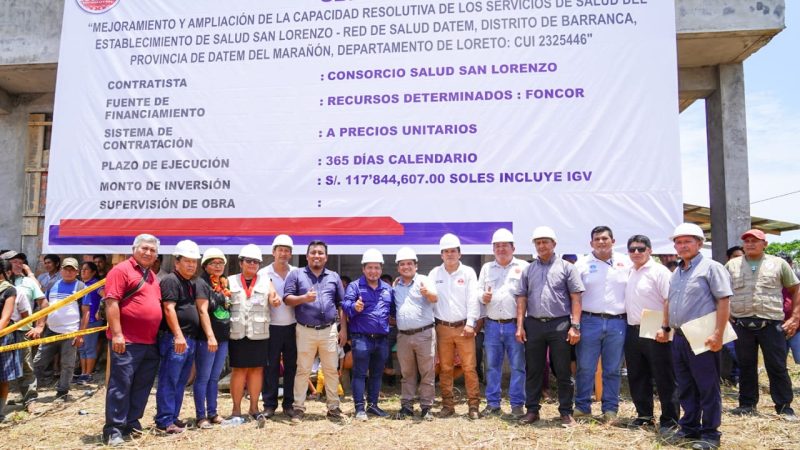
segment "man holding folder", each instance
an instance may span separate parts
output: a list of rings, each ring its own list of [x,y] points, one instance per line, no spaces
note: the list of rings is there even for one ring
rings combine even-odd
[[[697,224],[684,223],[677,226],[671,238],[682,263],[671,276],[668,301],[664,304],[669,318],[669,326],[663,330],[668,333],[674,327],[673,357],[680,404],[684,411],[683,417],[679,420],[680,428],[670,439],[670,443],[678,443],[685,439],[693,441],[692,449],[714,449],[719,447],[721,434],[718,429],[721,423],[720,363],[719,352],[722,347],[723,333],[729,317],[732,292],[729,274],[721,264],[700,254],[705,235]],[[695,355],[681,327],[693,320],[710,314],[715,313],[716,321],[713,329],[709,330],[705,345],[710,350]]]

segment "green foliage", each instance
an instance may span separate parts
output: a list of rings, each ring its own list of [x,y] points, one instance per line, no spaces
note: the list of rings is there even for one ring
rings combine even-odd
[[[800,240],[795,240],[787,243],[772,243],[768,245],[765,251],[767,254],[783,256],[784,255],[790,255],[795,262],[800,262]]]

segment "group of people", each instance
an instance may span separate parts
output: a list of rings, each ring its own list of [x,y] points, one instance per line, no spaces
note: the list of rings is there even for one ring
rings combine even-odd
[[[516,257],[515,237],[509,229],[497,229],[492,238],[494,260],[484,264],[479,273],[462,263],[459,237],[446,233],[439,242],[442,263],[425,275],[418,273],[418,257],[410,247],[399,248],[395,258],[397,278],[389,283],[380,278],[386,271],[384,256],[374,248],[362,253],[362,275],[345,287],[339,274],[327,268],[328,247],[318,239],[308,243],[305,268],[290,266],[294,245],[290,236],[278,235],[271,246],[274,262],[261,269],[262,250],[251,243],[239,251],[237,274],[225,277],[227,258],[221,250],[209,247],[202,255],[196,243],[186,240],[175,245],[175,271],[158,279],[152,269],[158,255],[159,239],[149,234],[135,237],[132,257],[108,271],[104,295],[110,347],[110,377],[107,389],[104,441],[114,446],[142,430],[141,420],[154,380],[158,375],[156,427],[167,433],[182,433],[188,424],[180,418],[184,390],[193,365],[197,372],[193,387],[198,428],[210,428],[224,421],[217,407],[218,382],[227,357],[231,367],[232,416],[240,417],[245,387],[249,395],[248,416],[262,424],[277,412],[279,379],[283,375],[282,411],[295,423],[304,420],[309,375],[318,356],[324,378],[328,418],[343,418],[338,389],[340,351],[349,340],[352,353],[352,392],[355,420],[391,416],[378,405],[383,371],[389,352],[390,325],[397,328],[397,356],[401,373],[401,408],[393,416],[399,419],[417,416],[413,403],[418,399],[421,419],[432,420],[437,369],[441,400],[440,419],[455,415],[454,375],[457,364],[463,371],[469,419],[502,414],[501,385],[504,358],[509,358],[509,411],[522,425],[538,422],[544,383],[552,370],[557,381],[559,420],[564,427],[575,427],[578,420],[617,421],[623,360],[637,416],[630,426],[655,426],[653,385],[662,406],[656,429],[670,444],[691,440],[694,449],[719,447],[721,414],[719,349],[729,320],[739,337],[735,342],[741,373],[739,406],[733,414],[755,414],[758,401],[757,356],[761,347],[777,414],[793,421],[791,381],[788,376],[786,339],[794,336],[800,322],[800,282],[786,261],[765,254],[766,236],[756,229],[742,235],[744,255],[722,265],[700,254],[705,235],[696,224],[679,224],[672,237],[680,263],[673,272],[653,260],[651,240],[640,234],[627,239],[627,255],[614,252],[614,231],[603,225],[590,230],[591,252],[572,263],[556,256],[557,237],[553,229],[543,226],[533,231],[534,260],[528,262]],[[695,353],[681,327],[708,314],[714,316],[703,352]],[[68,283],[76,277],[69,257],[61,265],[62,279],[52,286],[45,301],[55,302],[81,288]],[[481,393],[477,371],[476,334],[483,328],[486,362],[486,406],[480,411]],[[63,318],[52,312],[29,336],[66,332]],[[662,325],[654,337],[640,337],[641,320],[645,311],[657,313]],[[601,416],[592,415],[591,402],[598,362],[602,365]],[[69,367],[63,350],[77,341],[38,351],[34,365],[61,350],[62,382]],[[0,281],[3,302],[14,295],[6,280]],[[12,308],[4,305],[0,325],[8,325]],[[5,377],[15,357],[2,354]],[[87,310],[78,327],[89,327]],[[59,395],[69,387],[58,386]]]
[[[49,384],[52,378],[56,376],[56,401],[66,400],[71,383],[85,384],[92,380],[99,349],[98,332],[39,345],[34,353],[30,346],[18,350],[0,353],[0,421],[5,420],[4,412],[11,382],[16,383],[23,405],[30,406],[38,397],[38,389]],[[2,312],[0,316],[0,329],[26,318],[35,311],[60,302],[89,285],[96,283],[102,275],[97,263],[105,262],[105,257],[98,257],[97,262],[90,260],[80,263],[74,258],[66,258],[62,261],[58,255],[48,254],[43,257],[45,272],[36,277],[30,268],[25,254],[3,249],[0,253],[0,291]],[[85,296],[79,301],[57,310],[38,320],[2,337],[1,344],[6,345],[42,338],[48,338],[84,329],[104,326],[103,320],[97,316],[101,301],[101,292],[95,291]],[[79,373],[75,374],[76,366],[80,367]]]

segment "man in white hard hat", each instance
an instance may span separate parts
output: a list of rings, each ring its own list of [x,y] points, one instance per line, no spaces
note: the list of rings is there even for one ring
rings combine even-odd
[[[344,417],[341,411],[338,393],[339,380],[338,369],[338,346],[344,346],[347,338],[347,321],[340,307],[344,296],[344,290],[339,274],[325,267],[328,259],[327,244],[315,239],[308,244],[307,253],[308,266],[291,271],[285,280],[284,289],[284,303],[295,308],[297,347],[297,373],[295,378],[292,422],[301,422],[305,415],[305,404],[309,376],[315,356],[318,352],[324,376],[328,418],[338,420]]]
[[[429,273],[429,277],[434,284],[438,293],[438,300],[434,309],[435,317],[438,355],[440,364],[439,376],[442,399],[442,408],[439,417],[449,417],[455,415],[455,406],[453,394],[453,377],[455,354],[456,350],[461,359],[468,399],[468,417],[473,420],[480,418],[479,408],[480,404],[480,389],[476,366],[475,326],[480,314],[480,306],[477,296],[477,277],[473,269],[461,263],[460,241],[457,236],[447,233],[440,240],[440,250],[443,264],[436,267]]]
[[[294,381],[296,374],[297,348],[296,343],[296,321],[294,313],[294,308],[281,301],[275,305],[270,304],[271,321],[270,325],[269,358],[262,391],[262,398],[264,406],[264,417],[269,418],[274,415],[278,405],[278,388],[280,375],[281,359],[284,367],[283,382],[283,395],[282,406],[284,414],[291,417],[294,399]],[[289,264],[292,258],[293,242],[290,236],[282,234],[274,238],[272,245],[273,262],[258,272],[259,277],[266,276],[271,279],[279,299],[283,299],[285,281],[290,271],[295,268]]]
[[[149,234],[140,234],[134,239],[131,258],[114,266],[107,275],[105,289],[105,310],[108,323],[107,337],[110,344],[110,373],[105,402],[105,424],[103,430],[103,442],[112,445],[121,445],[125,443],[124,437],[142,431],[141,421],[155,378],[159,362],[157,342],[158,329],[162,320],[161,293],[159,284],[151,268],[158,254],[159,239]]]
[[[539,415],[543,376],[546,372],[546,358],[548,350],[551,363],[557,379],[560,421],[563,427],[572,427],[576,425],[573,415],[573,382],[571,378],[571,347],[580,341],[581,294],[584,289],[580,276],[574,265],[557,257],[554,250],[557,244],[556,234],[550,227],[540,226],[534,230],[532,238],[537,256],[522,274],[519,289],[516,294],[517,306],[516,339],[525,345],[526,369],[526,403],[527,413],[520,420],[520,424],[531,424],[541,419]]]
[[[718,448],[721,435],[718,429],[721,422],[722,407],[720,389],[720,365],[719,352],[722,347],[722,336],[730,315],[731,282],[729,274],[721,264],[709,258],[705,258],[700,252],[704,241],[704,233],[700,227],[692,223],[684,223],[677,226],[671,238],[681,262],[677,270],[671,276],[668,301],[664,304],[670,323],[664,328],[659,340],[666,341],[666,334],[675,329],[673,344],[673,359],[680,403],[684,413],[679,421],[680,429],[667,440],[672,443],[678,443],[686,439],[693,441],[692,448],[701,449]],[[695,355],[681,328],[685,323],[715,312],[716,324],[705,342],[706,347],[711,350]]]
[[[431,411],[435,395],[435,356],[434,305],[437,301],[437,293],[434,284],[424,275],[417,273],[418,262],[416,253],[410,247],[402,247],[396,254],[397,271],[400,275],[394,287],[396,316],[398,330],[397,355],[402,375],[401,386],[401,409],[394,418],[403,419],[414,415],[413,404],[417,391],[417,378],[419,375],[419,400],[421,408],[421,418],[425,420],[433,419]]]
[[[342,304],[342,308],[348,318],[348,327],[352,343],[353,364],[352,373],[352,392],[357,420],[367,420],[368,415],[384,418],[390,416],[378,406],[378,402],[384,365],[389,353],[388,337],[389,333],[389,318],[394,314],[393,291],[390,285],[380,279],[384,262],[383,255],[376,249],[368,249],[363,253],[361,262],[363,275],[348,285]],[[366,404],[364,397],[365,388],[368,394]]]
[[[514,235],[508,229],[500,228],[492,235],[492,246],[495,260],[483,265],[478,278],[479,299],[486,309],[485,333],[484,346],[487,359],[486,394],[487,404],[481,415],[501,415],[502,411],[500,406],[503,360],[507,355],[511,372],[508,391],[512,415],[518,419],[524,415],[525,395],[525,346],[516,340],[516,319],[517,313],[516,294],[519,290],[522,273],[528,268],[528,263],[515,257]]]
[[[602,382],[603,386],[601,407],[603,420],[609,422],[616,419],[619,405],[619,395],[621,380],[620,368],[622,363],[627,323],[624,297],[628,276],[632,263],[626,255],[612,251],[615,241],[612,230],[606,226],[595,226],[590,233],[592,252],[580,258],[574,265],[581,276],[585,290],[582,294],[581,339],[576,348],[577,363],[575,407],[574,415],[576,419],[591,417],[591,395],[595,385],[595,375],[599,359],[602,363]]]
[[[758,351],[760,347],[768,376],[770,393],[777,413],[786,420],[797,421],[796,416],[791,406],[793,398],[792,383],[787,370],[787,340],[795,335],[800,321],[800,282],[789,264],[780,257],[764,254],[767,246],[766,236],[762,230],[752,229],[742,235],[744,255],[727,261],[726,267],[732,278],[734,295],[731,300],[731,315],[738,338],[735,342],[736,354],[740,369],[739,406],[730,412],[738,415],[755,414],[759,398],[758,367]],[[792,314],[784,322],[784,288],[788,292],[792,304]]]
[[[185,387],[189,377],[194,360],[198,336],[201,332],[199,314],[196,306],[197,288],[193,279],[201,256],[198,245],[190,240],[183,240],[176,244],[173,254],[175,261],[174,271],[160,281],[161,295],[164,317],[159,338],[159,349],[161,360],[156,397],[157,409],[155,420],[158,429],[169,434],[182,433],[187,426],[179,418]]]

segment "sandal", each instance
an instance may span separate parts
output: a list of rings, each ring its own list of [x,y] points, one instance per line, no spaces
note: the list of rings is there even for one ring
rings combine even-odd
[[[210,423],[215,424],[222,424],[224,420],[220,415],[216,414],[215,415],[207,419]]]
[[[213,428],[213,426],[210,420],[206,418],[201,418],[197,423],[197,427],[200,429],[209,429]]]

